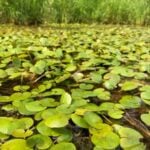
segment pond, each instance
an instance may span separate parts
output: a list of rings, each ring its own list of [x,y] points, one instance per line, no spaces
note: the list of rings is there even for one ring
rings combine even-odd
[[[146,27],[124,26],[73,25],[63,26],[58,25],[35,27],[30,27],[6,25],[1,25],[0,28],[0,141],[1,149],[5,150],[11,146],[11,150],[42,150],[69,150],[121,150],[146,150],[150,149],[150,106],[150,30]]]

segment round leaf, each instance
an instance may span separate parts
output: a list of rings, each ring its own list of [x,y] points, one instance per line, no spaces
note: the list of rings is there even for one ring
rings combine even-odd
[[[52,116],[48,117],[45,121],[45,125],[52,128],[58,128],[66,126],[68,123],[69,118],[67,116],[60,114],[55,114]]]
[[[53,147],[49,149],[51,150],[76,150],[76,148],[74,144],[72,143],[63,142],[58,144],[57,144],[53,146],[51,146]]]

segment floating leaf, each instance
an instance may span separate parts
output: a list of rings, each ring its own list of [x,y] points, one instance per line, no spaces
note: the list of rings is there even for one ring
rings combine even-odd
[[[92,72],[91,74],[90,72],[90,77],[93,82],[96,83],[101,83],[102,79],[102,77],[100,73],[98,72]]]
[[[120,76],[116,74],[114,74],[108,73],[110,74],[106,74],[104,77],[104,78],[106,81],[104,83],[105,88],[109,89],[107,90],[112,90],[116,88],[118,83],[120,82]]]
[[[138,82],[132,81],[128,81],[124,82],[121,86],[121,89],[124,91],[130,91],[135,89],[139,87],[140,84]]]
[[[72,75],[72,76],[75,81],[78,82],[84,77],[84,74],[79,72],[77,72]]]
[[[150,102],[150,91],[146,91],[141,93],[141,98],[145,100],[149,100]]]
[[[55,81],[56,83],[60,83],[68,79],[69,77],[70,79],[71,74],[69,73],[67,73],[61,76],[56,78]]]
[[[40,74],[39,75],[43,73],[45,70],[46,66],[46,62],[43,60],[39,60],[39,62],[38,60],[34,66],[30,68],[30,71],[36,74]]]
[[[7,117],[0,117],[0,133],[6,134],[10,134],[10,129],[11,123],[15,120],[13,118]]]
[[[59,136],[59,133],[53,129],[48,127],[48,126],[45,125],[44,121],[41,121],[37,126],[36,128],[40,134],[47,136]]]
[[[110,100],[110,95],[111,97],[110,92],[106,91],[102,88],[99,88],[94,90],[94,94],[101,100],[106,100],[104,101]]]
[[[78,126],[84,128],[88,128],[89,126],[85,120],[84,121],[83,117],[80,116],[75,114],[72,114],[71,117],[72,121]]]
[[[7,74],[5,70],[0,69],[0,79],[7,77]]]
[[[16,91],[26,91],[31,87],[27,85],[22,86],[24,85],[20,86],[22,85],[18,85],[14,87],[13,90]]]
[[[84,120],[91,126],[95,128],[97,128],[98,125],[99,127],[99,122],[101,124],[103,122],[99,115],[95,114],[97,113],[91,112],[86,112],[84,115]]]
[[[30,145],[28,146],[33,148],[34,146],[39,149],[45,149],[49,148],[52,144],[52,141],[50,137],[39,134],[35,134],[37,135],[34,135],[30,137],[27,139],[27,144]]]
[[[74,144],[73,143],[61,142],[63,143],[56,144],[49,149],[51,150],[76,150],[76,148]]]
[[[25,107],[26,109],[31,112],[38,112],[46,109],[46,106],[43,106],[40,101],[35,101],[27,103],[26,102]]]
[[[57,131],[59,134],[59,138],[58,136],[57,141],[58,143],[63,142],[68,142],[72,140],[73,136],[72,131],[66,128],[61,128],[57,129],[54,130],[58,130]]]
[[[0,100],[1,104],[2,102],[6,103],[4,102],[8,102],[12,101],[9,96],[0,96]]]
[[[65,92],[61,95],[60,102],[61,104],[65,104],[69,106],[71,104],[72,100],[71,95],[69,93]]]
[[[81,83],[79,87],[81,87],[79,88],[85,90],[89,90],[93,89],[94,85],[90,84],[87,84]]]
[[[118,135],[112,132],[108,132],[110,133],[102,135],[97,135],[97,134],[92,136],[91,141],[92,139],[93,144],[100,147],[104,149],[114,149],[119,146],[119,142],[120,140]]]
[[[120,110],[116,108],[112,108],[114,109],[108,111],[108,115],[112,118],[117,119],[119,119],[123,117],[124,111]]]
[[[32,130],[28,130],[26,131],[23,129],[17,129],[12,132],[12,136],[13,136],[17,138],[25,138],[32,135],[33,133],[33,131]]]
[[[52,116],[48,117],[45,121],[45,125],[52,128],[58,128],[66,126],[68,124],[68,120],[69,120],[68,116],[66,116],[62,114],[55,114]]]
[[[21,139],[13,139],[11,140],[10,140],[6,142],[1,146],[1,150],[9,150],[11,147],[11,150],[32,150],[27,146],[26,141],[27,140]]]
[[[66,71],[71,72],[75,71],[77,67],[75,66],[76,65],[70,64],[66,66]]]
[[[125,95],[127,96],[123,96],[119,101],[119,102],[123,107],[127,109],[134,108],[139,108],[141,105],[141,99],[137,96]]]
[[[118,125],[114,125],[115,128],[119,134],[121,138],[120,140],[120,144],[123,149],[131,148],[135,147],[141,143],[140,140],[140,139],[144,138],[143,137],[139,132],[135,130],[130,128],[124,127]]]
[[[142,114],[141,116],[141,120],[147,125],[150,126],[150,113],[146,114]]]

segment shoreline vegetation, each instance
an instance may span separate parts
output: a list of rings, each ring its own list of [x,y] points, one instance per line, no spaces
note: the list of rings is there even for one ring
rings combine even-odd
[[[106,0],[69,0],[14,0],[16,1],[10,0],[0,0],[0,23],[10,23],[28,25],[48,23],[59,23],[59,24],[63,23],[67,24],[74,23],[81,23],[90,24],[94,23],[101,24],[120,24],[125,25],[123,24],[134,25],[150,25],[150,1],[148,0]]]

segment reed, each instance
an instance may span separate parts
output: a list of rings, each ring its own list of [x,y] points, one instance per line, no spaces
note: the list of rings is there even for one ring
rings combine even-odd
[[[0,0],[0,22],[12,22],[22,24],[36,24],[45,22],[45,21],[49,23],[86,23],[119,24],[128,24],[149,25],[150,23],[150,0]]]

